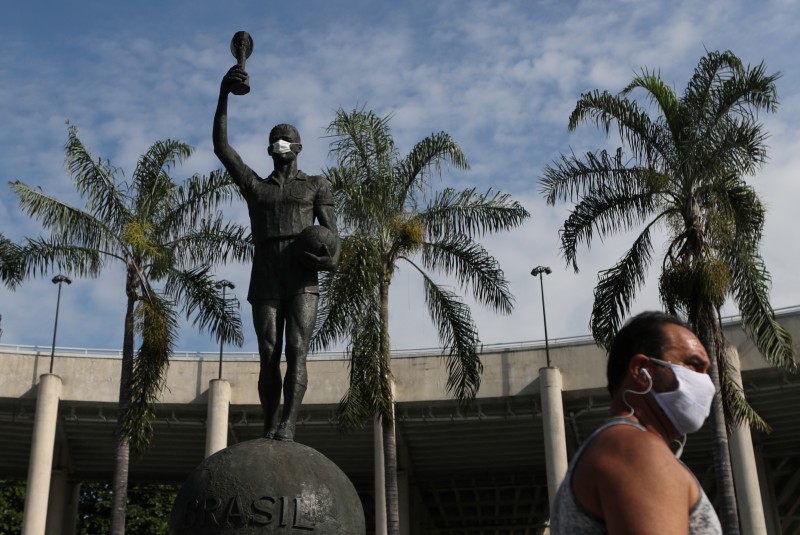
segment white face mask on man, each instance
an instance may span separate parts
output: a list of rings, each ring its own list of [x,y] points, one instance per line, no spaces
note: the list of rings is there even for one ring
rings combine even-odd
[[[700,429],[710,413],[711,407],[715,392],[715,388],[708,374],[696,372],[685,367],[654,358],[649,358],[653,362],[662,366],[671,368],[678,382],[678,386],[676,390],[665,392],[655,392],[650,390],[654,398],[677,431],[681,434],[687,434],[695,432]]]

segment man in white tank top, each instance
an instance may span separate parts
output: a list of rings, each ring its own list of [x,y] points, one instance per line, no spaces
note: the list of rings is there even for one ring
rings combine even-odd
[[[693,332],[677,318],[658,312],[646,312],[633,318],[619,331],[610,350],[607,373],[612,402],[609,421],[586,440],[573,458],[553,505],[551,535],[574,534],[722,534],[719,521],[708,499],[694,476],[670,448],[671,443],[683,443],[686,434],[699,430],[709,413],[715,389],[707,373],[711,363],[705,349]]]

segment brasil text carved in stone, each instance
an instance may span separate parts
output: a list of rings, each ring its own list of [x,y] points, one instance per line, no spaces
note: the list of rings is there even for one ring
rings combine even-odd
[[[225,526],[234,527],[275,525],[288,530],[314,531],[315,524],[307,520],[303,514],[302,502],[298,497],[291,498],[286,496],[274,497],[265,495],[252,499],[242,499],[239,495],[225,498],[213,497],[191,500],[187,505],[184,515],[182,529],[215,526]]]

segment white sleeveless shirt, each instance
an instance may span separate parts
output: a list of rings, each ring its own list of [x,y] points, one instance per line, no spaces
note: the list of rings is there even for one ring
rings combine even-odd
[[[639,424],[623,418],[615,418],[609,420],[594,432],[580,447],[571,461],[564,479],[556,495],[551,513],[551,535],[601,535],[609,533],[603,520],[595,516],[579,504],[572,490],[572,480],[574,469],[585,449],[595,436],[605,429],[614,425],[629,425],[645,431],[644,427]],[[718,518],[707,496],[695,478],[701,495],[689,511],[689,535],[722,535],[722,529]]]

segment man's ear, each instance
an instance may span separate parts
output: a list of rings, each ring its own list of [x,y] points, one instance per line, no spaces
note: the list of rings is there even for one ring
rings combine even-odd
[[[273,154],[273,149],[271,144],[269,145],[268,146],[268,155],[271,157]]]
[[[300,143],[296,143],[297,147],[296,154],[299,154],[302,150],[302,144]]]
[[[637,354],[632,357],[629,366],[629,373],[633,376],[636,381],[644,384],[648,384],[650,380],[649,373],[646,366],[649,362],[649,358],[643,354]]]

